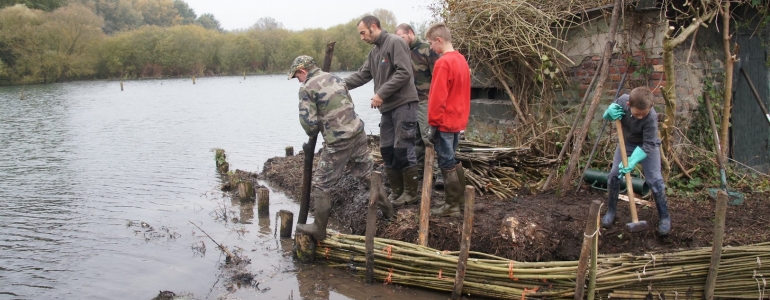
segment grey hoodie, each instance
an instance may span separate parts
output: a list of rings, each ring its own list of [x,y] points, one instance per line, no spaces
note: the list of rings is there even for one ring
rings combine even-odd
[[[375,46],[369,53],[367,59],[358,71],[344,79],[346,86],[350,90],[361,86],[374,79],[374,92],[384,100],[380,109],[381,113],[387,112],[404,104],[418,101],[417,91],[414,84],[410,50],[407,44],[399,37],[382,30],[378,37],[374,41]]]

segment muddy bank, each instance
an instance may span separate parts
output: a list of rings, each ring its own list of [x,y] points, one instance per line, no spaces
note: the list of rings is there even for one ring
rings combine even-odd
[[[471,250],[488,253],[520,261],[576,260],[579,255],[585,223],[591,200],[604,200],[605,194],[583,189],[576,195],[565,199],[551,194],[535,194],[525,195],[522,190],[517,197],[501,200],[493,195],[477,195]],[[698,200],[687,198],[669,197],[669,207],[674,231],[667,237],[657,237],[655,226],[658,221],[655,207],[638,206],[640,220],[645,220],[651,225],[646,231],[630,234],[624,231],[624,224],[630,221],[628,202],[619,201],[618,215],[615,227],[601,230],[600,253],[605,254],[629,252],[636,253],[651,251],[663,252],[676,249],[710,246],[713,235],[713,214],[716,204],[712,199]],[[746,245],[770,240],[770,223],[767,216],[770,211],[770,202],[767,195],[746,193],[744,205],[728,207],[725,237],[725,245]],[[361,235],[365,232],[366,201],[368,196],[357,179],[346,173],[332,193],[333,201],[332,215],[349,233]],[[300,195],[303,158],[301,153],[291,157],[275,157],[266,162],[260,178],[269,180],[297,199]],[[418,238],[419,203],[400,208],[395,219],[388,221],[379,218],[377,236],[416,243]],[[429,246],[437,249],[458,250],[462,224],[461,218],[446,217],[438,218],[432,217],[430,221]],[[435,206],[443,201],[443,192],[434,190],[431,203]],[[372,140],[372,150],[376,149],[376,140]]]

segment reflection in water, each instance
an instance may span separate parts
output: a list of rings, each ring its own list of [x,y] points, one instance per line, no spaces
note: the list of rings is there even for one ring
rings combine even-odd
[[[307,137],[296,120],[296,81],[286,81],[285,76],[200,78],[195,86],[185,79],[126,81],[124,93],[115,82],[80,82],[25,87],[25,100],[19,100],[20,87],[0,87],[0,175],[0,297],[31,299],[151,299],[161,290],[192,293],[198,297],[216,298],[228,294],[243,299],[268,297],[280,299],[310,291],[311,278],[345,278],[339,282],[323,283],[333,287],[323,299],[370,298],[357,290],[386,299],[398,299],[405,294],[391,294],[392,286],[374,285],[366,288],[345,272],[324,267],[295,265],[285,242],[277,239],[269,218],[260,218],[254,225],[254,204],[231,199],[216,188],[222,183],[214,167],[212,148],[226,149],[231,167],[258,172],[267,158],[283,155],[285,146],[300,147]],[[204,234],[188,222],[192,222],[230,249],[237,249],[252,261],[247,268],[259,285],[259,290],[249,287],[234,290],[222,280],[223,255]],[[371,85],[351,91],[368,132],[377,132],[378,111],[369,109]],[[297,203],[282,193],[271,190],[271,211],[288,210],[298,214]],[[436,294],[425,293],[419,298],[437,298]],[[128,221],[153,227],[127,226]]]

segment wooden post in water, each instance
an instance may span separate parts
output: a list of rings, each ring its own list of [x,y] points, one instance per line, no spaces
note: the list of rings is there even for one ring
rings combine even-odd
[[[285,149],[285,156],[288,157],[293,156],[294,154],[294,150],[293,146],[287,146]]]
[[[281,222],[280,227],[280,237],[283,238],[290,238],[291,236],[292,229],[293,225],[293,214],[291,211],[285,210],[280,210],[279,213],[280,218]]]
[[[124,91],[124,88],[123,81],[120,81],[120,87],[121,91]]]
[[[245,181],[239,181],[237,185],[238,191],[238,195],[243,199],[252,199],[255,197],[255,193],[252,182],[247,181],[243,180]]]
[[[429,224],[430,208],[430,204],[432,192],[433,178],[433,166],[434,154],[435,154],[433,146],[425,146],[425,155],[424,159],[425,163],[424,170],[422,191],[420,211],[419,228],[418,232],[419,236],[419,245],[428,247]]]
[[[722,251],[725,223],[728,195],[725,191],[719,190],[717,193],[717,197],[715,217],[715,223],[714,236],[711,259],[707,280],[705,286],[704,299],[709,300],[714,299],[714,293]]]
[[[269,190],[266,188],[259,188],[257,191],[257,200],[258,212],[258,216],[261,217],[269,216]]]
[[[24,86],[22,86],[20,93],[20,100],[24,100],[25,99],[24,90]]]
[[[196,84],[196,80],[195,76],[192,76],[192,80],[193,84]]]
[[[594,200],[591,204],[588,215],[584,235],[578,267],[574,299],[577,300],[582,300],[585,292],[585,284],[586,272],[593,242],[594,235],[598,233],[596,221],[598,217],[601,204],[599,200]]]
[[[472,232],[474,215],[475,190],[472,186],[468,185],[465,188],[465,202],[463,226],[460,244],[460,252],[458,256],[458,264],[455,276],[455,282],[451,298],[453,300],[461,298],[467,264],[467,260],[469,255],[470,243]],[[427,163],[427,154],[426,156],[426,165]]]
[[[316,243],[313,237],[297,231],[295,232],[294,245],[294,257],[302,263],[311,263],[315,261],[315,257]]]
[[[373,171],[370,180],[370,196],[368,208],[365,238],[366,262],[366,270],[365,277],[367,283],[374,283],[374,238],[376,234],[377,226],[376,222],[377,216],[377,201],[381,194],[375,191],[381,184],[382,176],[381,172]],[[382,200],[388,201],[386,198]]]

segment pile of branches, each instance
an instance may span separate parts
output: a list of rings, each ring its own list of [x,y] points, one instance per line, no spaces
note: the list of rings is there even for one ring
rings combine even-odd
[[[613,2],[608,0],[577,1],[573,0],[525,0],[521,1],[499,0],[441,0],[433,8],[452,31],[453,44],[466,54],[473,70],[491,76],[484,84],[503,88],[511,98],[519,124],[527,129],[514,132],[522,137],[515,139],[522,143],[538,138],[547,141],[548,137],[542,134],[554,131],[560,118],[553,118],[551,103],[553,97],[552,89],[564,78],[561,65],[574,63],[560,51],[558,45],[564,42],[567,29],[582,25],[586,20],[580,13],[588,9],[601,7]],[[479,74],[474,74],[475,79],[485,81]],[[547,126],[535,126],[543,123]]]
[[[711,247],[674,253],[636,255],[624,254],[617,256],[598,256],[595,294],[601,298],[642,299],[649,297],[675,299],[679,296],[691,298],[702,298],[710,261]],[[471,295],[504,299],[532,297],[540,298],[573,299],[578,261],[531,262],[518,262],[487,254],[471,252],[467,264],[463,292]],[[453,289],[459,252],[442,252],[431,248],[398,241],[375,238],[375,279],[385,282],[448,291]],[[750,299],[764,299],[767,283],[763,274],[770,274],[770,265],[762,263],[770,258],[770,242],[754,245],[724,248],[715,291],[715,297]],[[332,233],[316,250],[317,257],[328,262],[330,266],[358,271],[361,276],[365,272],[365,237]]]
[[[530,147],[508,148],[498,151],[485,151],[493,147],[489,145],[462,140],[459,144],[461,151],[456,153],[456,159],[462,162],[465,169],[467,184],[472,184],[476,190],[494,194],[502,199],[512,198],[516,196],[516,191],[523,188],[530,188],[527,183],[540,181],[547,176],[552,166],[557,162],[555,158],[545,156],[539,151]],[[463,149],[474,149],[469,152],[464,152]]]

